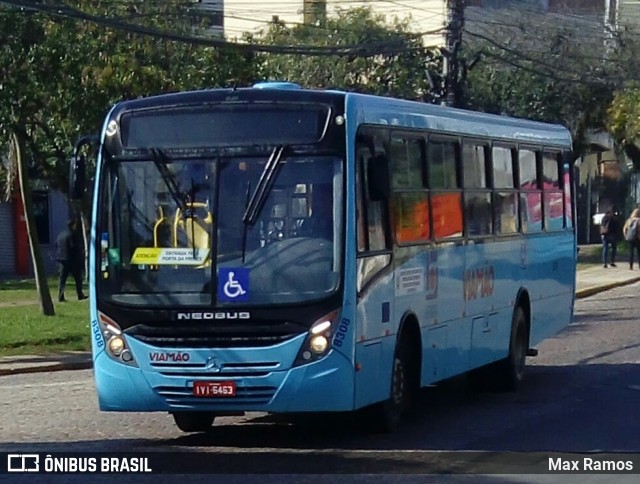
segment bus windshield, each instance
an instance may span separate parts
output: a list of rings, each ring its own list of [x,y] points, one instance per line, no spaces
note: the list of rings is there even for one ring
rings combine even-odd
[[[298,303],[324,298],[338,289],[340,279],[342,219],[342,161],[335,157],[297,154],[281,158],[258,211],[250,224],[243,220],[249,201],[265,171],[269,156],[169,159],[154,151],[149,160],[109,160],[105,165],[100,188],[101,209],[98,222],[98,290],[102,298],[113,303],[144,306],[179,306],[183,305],[229,307]]]

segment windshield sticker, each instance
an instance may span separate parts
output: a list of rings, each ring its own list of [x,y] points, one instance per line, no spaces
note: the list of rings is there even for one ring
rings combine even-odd
[[[249,298],[249,270],[245,268],[220,268],[218,274],[218,299],[221,301],[247,301]]]
[[[153,265],[192,265],[196,266],[204,264],[208,257],[209,253],[209,249],[201,248],[166,248],[144,247],[137,247],[131,259],[131,264],[144,265],[148,264]]]
[[[101,234],[101,271],[105,272],[108,267],[108,259],[107,252],[109,245],[109,240],[107,231]]]
[[[108,251],[108,257],[110,264],[116,265],[120,265],[120,249],[118,248],[109,248]]]

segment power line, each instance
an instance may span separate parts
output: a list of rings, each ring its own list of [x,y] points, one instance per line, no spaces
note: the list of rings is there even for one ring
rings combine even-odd
[[[476,33],[465,31],[467,34],[485,41],[504,53],[510,54],[518,60],[508,59],[504,57],[487,51],[483,51],[483,55],[489,56],[513,66],[531,71],[542,76],[565,82],[599,86],[606,85],[610,85],[616,78],[609,77],[595,81],[586,80],[583,76],[578,77],[578,73],[574,73],[577,76],[573,78],[558,75],[558,66],[551,64],[539,59],[524,55],[522,51],[511,48],[485,36]],[[526,61],[535,64],[536,68],[526,68],[522,61]],[[549,70],[545,72],[540,70],[540,66],[547,68]],[[622,79],[616,79],[618,84],[622,82]],[[565,68],[560,72],[568,72]]]
[[[50,16],[84,21],[95,24],[144,36],[149,36],[162,39],[204,46],[234,49],[245,52],[259,52],[279,54],[305,55],[312,56],[344,56],[371,57],[382,54],[386,55],[399,54],[412,49],[407,46],[406,39],[392,39],[374,44],[366,43],[336,47],[307,45],[274,45],[255,43],[245,43],[231,42],[221,39],[201,37],[166,31],[151,27],[136,25],[106,17],[93,15],[64,4],[53,5],[31,2],[24,0],[0,0],[1,3],[25,10],[41,12]],[[425,46],[413,49],[413,50],[422,50]]]
[[[576,15],[568,16],[572,18],[571,25],[561,20],[562,15],[530,10],[520,11],[510,10],[506,13],[501,10],[501,15],[491,15],[480,9],[473,9],[473,15],[467,15],[465,26],[465,45],[475,49],[484,44],[496,49],[500,58],[510,57],[517,67],[522,67],[522,60],[534,65],[541,75],[549,75],[555,79],[562,78],[563,81],[594,85],[619,86],[631,76],[630,72],[640,70],[633,50],[630,46],[640,47],[634,41],[634,34],[618,33],[602,20],[584,19]],[[481,44],[469,42],[469,38],[479,40]],[[495,29],[495,25],[506,28],[500,30]],[[486,54],[487,49],[481,51]],[[626,44],[629,39],[632,43]]]

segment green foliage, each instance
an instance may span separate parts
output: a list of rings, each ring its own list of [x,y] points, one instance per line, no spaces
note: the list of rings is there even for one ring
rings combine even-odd
[[[315,88],[332,88],[412,99],[433,101],[439,98],[439,89],[432,86],[429,79],[436,78],[441,71],[441,59],[438,52],[424,48],[420,37],[409,32],[408,22],[395,19],[390,25],[384,16],[375,14],[367,7],[338,11],[328,18],[322,27],[311,25],[300,25],[288,27],[279,22],[272,23],[266,31],[248,41],[278,45],[303,45],[339,47],[366,45],[370,49],[362,54],[369,54],[375,50],[379,54],[370,56],[332,56],[322,57],[279,54],[260,55],[260,78],[271,80],[285,80],[297,82],[306,87]]]
[[[588,129],[604,129],[604,114],[622,70],[627,64],[604,35],[604,30],[598,35],[586,35],[585,28],[595,29],[588,19],[577,15],[570,18],[532,10],[522,6],[522,10],[508,9],[496,11],[492,22],[495,27],[489,32],[485,29],[482,16],[474,25],[471,12],[466,30],[464,57],[481,60],[468,73],[465,107],[491,112],[564,125],[570,130],[574,138],[574,147],[578,152],[584,148],[584,138]]]
[[[37,302],[38,295],[34,279],[15,279],[0,282],[0,356],[19,354],[38,354],[66,350],[88,350],[90,346],[89,316],[87,302],[71,300],[63,304],[57,304],[55,317],[43,318]],[[49,287],[56,287],[56,278],[49,278]]]
[[[43,318],[37,303],[13,307],[2,307],[0,314],[0,355],[4,356],[19,354],[40,354],[58,351],[75,350],[90,350],[90,335],[88,310],[86,301],[71,301],[56,306],[56,315],[48,318]]]
[[[120,31],[77,20],[56,18],[8,7],[0,7],[0,63],[4,70],[0,85],[0,153],[7,142],[9,131],[15,131],[25,141],[34,173],[49,180],[63,190],[66,186],[67,166],[73,144],[81,135],[98,131],[106,112],[113,103],[125,99],[187,89],[211,88],[236,82],[245,83],[254,78],[253,62],[250,57],[221,49],[197,46]],[[192,33],[198,25],[187,9],[192,4],[183,0],[124,2],[113,0],[71,0],[65,4],[91,14],[104,16],[176,33]]]
[[[600,86],[570,82],[565,82],[527,70],[507,67],[490,63],[481,64],[469,73],[466,107],[496,114],[502,114],[545,122],[562,124],[571,130],[575,140],[574,144],[579,150],[587,128],[603,128],[604,111],[611,97],[611,90]]]
[[[634,143],[638,141],[640,137],[640,83],[630,83],[625,89],[616,92],[610,105],[607,110],[607,128],[616,140],[622,143]]]
[[[606,123],[607,129],[613,137],[618,145],[622,147],[627,155],[631,160],[636,170],[640,170],[640,83],[636,82],[631,82],[623,89],[615,92],[613,99],[606,112]]]
[[[9,279],[0,281],[0,304],[5,303],[10,303],[18,301],[35,301],[37,298],[37,291],[35,279]],[[48,278],[48,286],[57,288],[57,276]]]

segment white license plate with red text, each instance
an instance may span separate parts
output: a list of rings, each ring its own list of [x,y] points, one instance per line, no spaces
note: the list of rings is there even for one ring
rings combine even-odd
[[[231,381],[227,382],[218,382],[196,381],[193,386],[193,395],[197,397],[232,397],[236,396],[236,383]]]

